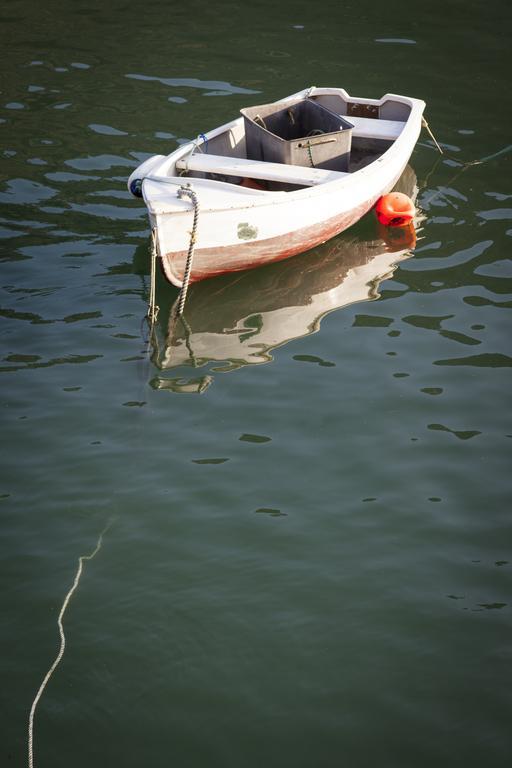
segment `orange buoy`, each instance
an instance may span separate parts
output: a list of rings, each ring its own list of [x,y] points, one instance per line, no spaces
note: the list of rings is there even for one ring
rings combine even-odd
[[[401,227],[407,225],[413,220],[415,213],[415,207],[413,202],[406,194],[398,192],[392,192],[379,198],[375,207],[377,217],[380,223],[392,227]]]

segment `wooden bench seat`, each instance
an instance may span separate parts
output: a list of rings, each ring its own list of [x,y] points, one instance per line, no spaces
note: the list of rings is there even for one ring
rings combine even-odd
[[[399,136],[405,125],[404,122],[358,117],[346,115],[345,118],[353,124],[354,128],[352,132],[352,137],[375,139],[381,139],[389,141],[393,141]]]
[[[205,154],[197,152],[176,162],[176,168],[181,171],[192,171],[273,181],[304,186],[313,186],[342,178],[348,174],[329,170],[251,160],[243,158],[229,157]]]

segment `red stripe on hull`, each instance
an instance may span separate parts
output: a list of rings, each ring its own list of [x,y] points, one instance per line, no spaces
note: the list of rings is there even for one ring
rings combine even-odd
[[[193,264],[190,282],[195,282],[229,272],[245,270],[286,259],[315,247],[340,233],[354,224],[374,205],[380,194],[355,209],[312,226],[296,230],[280,236],[260,241],[241,242],[240,244],[210,248],[196,249]],[[186,251],[166,253],[161,260],[165,276],[174,284],[182,279],[187,255]]]

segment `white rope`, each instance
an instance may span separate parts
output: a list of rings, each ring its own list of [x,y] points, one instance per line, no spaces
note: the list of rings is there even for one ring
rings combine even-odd
[[[33,768],[33,741],[34,719],[36,708],[48,682],[61,660],[64,654],[66,643],[62,620],[70,600],[78,585],[83,569],[83,562],[86,560],[91,560],[97,553],[101,549],[103,537],[111,524],[110,522],[100,534],[97,544],[94,550],[91,554],[79,557],[79,562],[74,581],[64,600],[57,620],[60,637],[60,648],[57,656],[44,678],[32,704],[29,717],[28,736],[28,764],[29,768]]]

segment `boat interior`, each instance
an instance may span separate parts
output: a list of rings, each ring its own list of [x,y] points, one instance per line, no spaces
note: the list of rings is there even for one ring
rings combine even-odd
[[[201,138],[193,151],[176,160],[175,173],[192,178],[202,178],[264,191],[291,191],[335,180],[369,165],[385,152],[400,135],[412,110],[410,105],[389,95],[380,101],[368,100],[353,100],[332,89],[335,92],[316,92],[309,98],[297,98],[241,110],[241,118]]]

